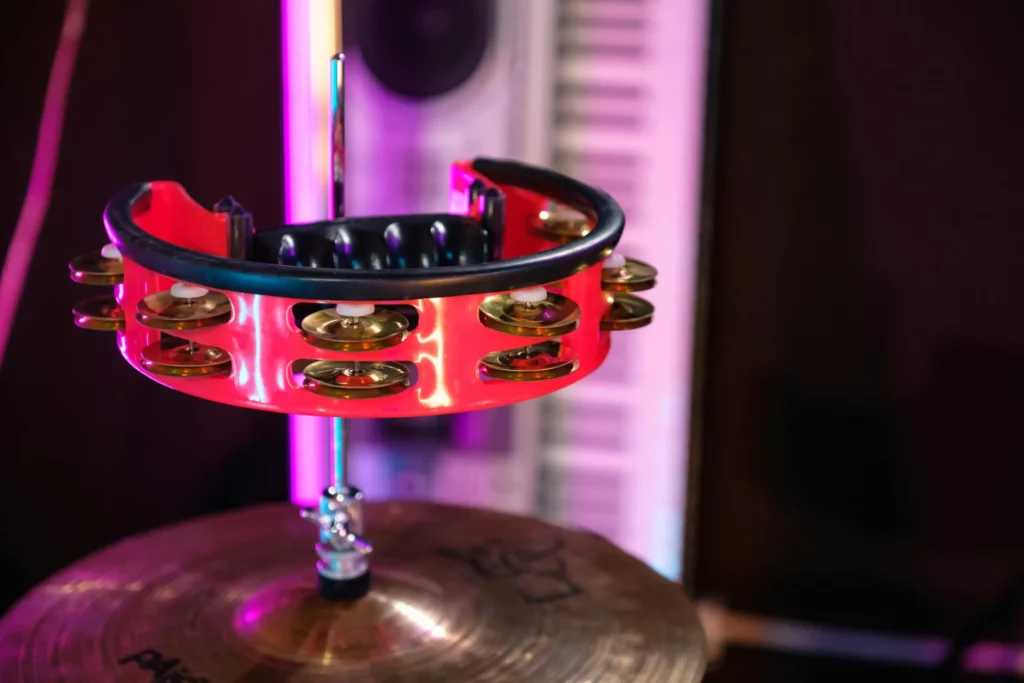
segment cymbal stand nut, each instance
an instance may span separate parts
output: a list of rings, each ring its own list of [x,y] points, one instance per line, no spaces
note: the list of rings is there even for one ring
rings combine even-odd
[[[363,535],[362,492],[356,488],[347,486],[339,488],[331,487],[326,489],[322,494],[317,508],[306,508],[301,511],[301,516],[319,527],[319,542],[315,547],[320,560],[316,567],[322,579],[331,582],[348,582],[358,580],[370,571],[369,557],[372,552],[372,545]]]

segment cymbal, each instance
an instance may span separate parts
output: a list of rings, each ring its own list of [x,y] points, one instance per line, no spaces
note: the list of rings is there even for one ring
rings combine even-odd
[[[221,349],[196,343],[191,343],[186,340],[168,337],[144,347],[142,351],[141,366],[148,371],[160,375],[183,377],[193,377],[229,374],[231,370],[231,356]]]
[[[481,323],[490,328],[509,334],[528,337],[556,337],[573,331],[578,325],[581,312],[579,307],[574,301],[556,293],[540,291],[544,299],[527,301],[517,300],[515,292],[491,296],[484,299],[479,308],[479,318]]]
[[[409,371],[401,364],[392,362],[340,361],[316,361],[306,366],[303,370],[305,388],[318,394],[341,399],[365,399],[381,397],[399,393],[406,388],[409,380]]]
[[[143,326],[163,330],[184,330],[197,329],[222,324],[230,320],[232,312],[230,303],[225,294],[196,288],[203,293],[193,298],[176,297],[172,290],[159,292],[147,296],[138,303],[136,318]]]
[[[600,325],[600,330],[613,331],[620,331],[636,329],[646,326],[653,320],[654,306],[647,300],[631,294],[617,293],[606,295],[610,306],[602,318]]]
[[[310,527],[287,505],[271,505],[210,517],[131,538],[95,554],[52,577],[20,601],[0,623],[0,679],[6,683],[201,681],[209,683],[407,682],[412,683],[580,683],[584,682],[685,683],[699,680],[705,665],[705,642],[694,611],[681,588],[600,537],[506,514],[415,502],[366,504],[366,521],[374,543],[373,586],[368,596],[352,603],[326,602],[317,596]]]
[[[568,243],[586,236],[593,229],[585,216],[567,207],[561,206],[556,206],[548,210],[542,211],[529,222],[527,226],[528,233],[546,240],[560,244]]]
[[[487,377],[515,381],[534,381],[557,378],[570,374],[578,365],[575,351],[563,344],[553,341],[544,341],[530,346],[504,351],[494,352],[487,355],[480,361],[480,372]]]
[[[76,304],[72,311],[75,318],[75,323],[79,328],[101,331],[119,331],[125,329],[125,320],[124,313],[113,293],[90,297]]]
[[[301,323],[303,337],[306,342],[316,347],[339,351],[368,351],[384,349],[396,345],[404,340],[409,324],[407,319],[399,313],[385,309],[377,309],[366,315],[356,317],[342,315],[333,309],[326,309],[306,316]]]
[[[80,284],[97,285],[114,285],[122,283],[124,278],[124,268],[123,261],[117,249],[111,245],[107,245],[106,247],[85,253],[74,258],[69,264],[70,276],[72,280]]]
[[[654,267],[642,261],[626,258],[621,267],[607,267],[602,270],[602,290],[610,292],[637,292],[650,289],[655,286],[657,271]]]

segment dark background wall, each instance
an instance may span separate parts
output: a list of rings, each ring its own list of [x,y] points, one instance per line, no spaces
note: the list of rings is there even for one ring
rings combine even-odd
[[[736,610],[849,626],[953,635],[985,610],[1010,600],[1007,590],[1024,578],[1024,316],[1020,305],[1024,291],[1024,126],[1024,47],[1024,2],[938,0],[779,0],[775,2],[721,1],[722,46],[709,192],[705,292],[708,303],[698,364],[704,373],[696,430],[698,510],[689,539],[692,555],[690,586],[701,596],[723,597]],[[989,624],[985,637],[1024,638],[1012,619]]]
[[[178,181],[206,206],[231,193],[265,226],[283,222],[280,11],[278,2],[143,2],[92,0],[70,97],[54,195],[0,375],[0,561],[0,611],[20,593],[66,563],[127,534],[186,517],[247,502],[288,498],[286,418],[197,401],[164,389],[132,371],[121,359],[111,335],[82,331],[73,326],[69,307],[94,291],[67,280],[67,261],[78,253],[106,243],[101,217],[106,200],[130,181],[168,179]],[[8,247],[27,182],[45,87],[63,15],[64,2],[4,3],[0,13],[0,163],[5,171],[0,192],[0,250]]]

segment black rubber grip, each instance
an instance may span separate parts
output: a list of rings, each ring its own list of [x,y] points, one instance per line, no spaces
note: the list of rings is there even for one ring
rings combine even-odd
[[[599,263],[617,245],[626,220],[620,207],[607,193],[557,172],[510,161],[476,159],[473,168],[496,184],[517,187],[539,193],[595,219],[595,228],[584,238],[531,255],[479,264],[390,270],[327,268],[307,268],[224,258],[185,249],[151,236],[132,220],[132,207],[149,193],[148,184],[135,184],[115,195],[104,212],[108,235],[126,257],[148,269],[172,278],[213,289],[302,299],[336,301],[393,301],[507,291],[546,284],[571,276],[584,267]]]

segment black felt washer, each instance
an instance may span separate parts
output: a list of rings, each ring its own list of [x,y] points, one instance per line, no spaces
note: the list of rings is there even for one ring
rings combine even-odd
[[[357,578],[346,580],[335,580],[318,573],[318,588],[322,598],[332,601],[352,601],[364,597],[370,590],[372,583],[371,570],[368,569],[364,574]]]

